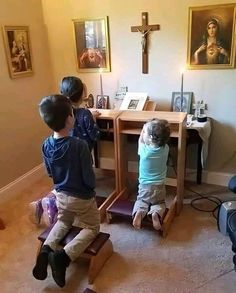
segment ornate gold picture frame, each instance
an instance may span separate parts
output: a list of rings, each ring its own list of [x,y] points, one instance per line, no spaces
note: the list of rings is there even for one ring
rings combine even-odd
[[[3,26],[3,31],[4,43],[7,61],[9,72],[11,78],[16,78],[25,76],[29,76],[33,74],[32,61],[31,44],[30,46],[29,26]]]
[[[197,7],[189,7],[189,21],[188,42],[187,65],[189,69],[227,69],[234,68],[235,64],[235,10],[236,4],[224,4],[220,5],[216,5]]]
[[[77,68],[79,72],[98,72],[100,68],[104,72],[110,72],[110,51],[109,40],[108,21],[108,17],[101,17],[103,18],[87,19],[83,19],[73,20],[74,28],[75,43],[76,53],[76,58]]]

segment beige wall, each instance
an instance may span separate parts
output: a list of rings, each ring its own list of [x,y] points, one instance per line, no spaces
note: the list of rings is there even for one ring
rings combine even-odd
[[[34,75],[29,77],[25,77],[14,79],[9,77],[4,48],[2,40],[0,43],[0,62],[1,66],[0,75],[0,98],[1,96],[0,108],[0,188],[6,185],[27,172],[42,162],[40,146],[43,138],[49,132],[40,120],[37,107],[39,101],[42,96],[47,94],[52,91],[50,87],[52,77],[51,66],[49,60],[46,29],[44,25],[41,4],[41,0],[12,0],[10,1],[1,1],[0,20],[0,25],[29,25],[32,49]]]
[[[175,3],[173,0],[155,0],[151,1],[143,0],[102,0],[79,0],[42,0],[44,9],[45,21],[48,28],[53,69],[55,79],[54,89],[57,89],[59,81],[63,75],[71,74],[78,75],[87,83],[89,91],[95,95],[100,94],[99,83],[99,75],[95,73],[88,73],[78,74],[76,70],[72,19],[103,16],[109,16],[112,72],[103,74],[104,93],[113,98],[119,84],[124,84],[128,86],[130,91],[147,91],[152,99],[156,100],[160,110],[170,109],[171,93],[180,90],[180,67],[186,62],[187,50],[188,16],[188,7],[206,5],[225,3],[230,1],[212,0],[205,1],[195,0],[180,0]],[[236,173],[236,119],[235,111],[236,107],[235,89],[236,69],[230,70],[187,70],[184,79],[184,91],[193,91],[197,100],[203,99],[208,105],[208,114],[213,120],[209,157],[207,169],[211,171],[230,173]],[[149,12],[149,24],[160,23],[161,31],[151,33],[150,40],[149,60],[150,64],[148,75],[141,74],[141,37],[139,33],[131,33],[130,26],[141,24],[141,14],[145,11]]]

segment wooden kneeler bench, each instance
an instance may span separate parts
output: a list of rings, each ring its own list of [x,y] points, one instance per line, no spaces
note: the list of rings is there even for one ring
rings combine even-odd
[[[107,222],[110,223],[112,219],[112,218],[116,216],[125,218],[132,222],[132,214],[134,203],[134,202],[127,199],[121,198],[117,197],[107,209],[106,212]],[[162,219],[161,220],[161,224],[162,226],[160,231],[163,237],[165,237],[166,236],[169,229],[171,223],[175,215],[176,211],[176,196],[173,202],[170,207],[170,208],[166,209]],[[148,226],[152,225],[152,223],[148,218],[146,215],[142,222],[143,226]]]
[[[109,238],[111,234],[100,232],[98,234],[91,244],[86,248],[84,252],[80,257],[88,259],[90,261],[88,273],[88,283],[93,285],[94,280],[104,265],[107,260],[109,259],[113,252],[113,247],[112,243]],[[82,229],[78,227],[73,226],[71,229],[61,241],[60,244],[63,247],[76,237]],[[43,233],[38,236],[38,240],[40,240],[40,245],[37,254],[37,256],[52,227],[46,229]]]

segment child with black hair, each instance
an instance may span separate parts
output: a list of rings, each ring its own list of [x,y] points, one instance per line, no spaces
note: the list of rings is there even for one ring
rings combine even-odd
[[[86,141],[88,145],[90,152],[93,150],[95,143],[99,136],[99,129],[96,123],[96,119],[101,113],[96,110],[92,112],[88,109],[83,107],[83,105],[86,100],[87,94],[87,90],[86,85],[82,82],[80,78],[73,76],[68,76],[63,78],[60,84],[60,90],[61,94],[69,98],[72,104],[75,121],[74,125],[71,131],[70,130],[70,135],[77,137]],[[55,196],[52,191],[48,195],[36,201],[30,203],[29,207],[30,209],[29,217],[31,222],[35,224],[40,224],[42,217],[47,226],[53,223],[57,213],[57,209],[55,201]]]
[[[100,112],[96,111],[91,112],[91,111],[83,107],[81,107],[86,99],[87,95],[87,90],[86,85],[82,83],[82,82],[79,78],[72,76],[67,76],[62,79],[60,86],[60,90],[61,94],[68,97],[72,103],[74,111],[75,119],[75,124],[71,135],[78,137],[87,141],[90,151],[92,151],[95,143],[99,136],[99,130],[95,122],[96,117],[100,116]]]
[[[170,128],[168,122],[165,120],[153,119],[144,124],[138,143],[138,153],[140,157],[139,166],[139,187],[137,199],[134,205],[133,212],[133,226],[138,229],[140,229],[142,220],[147,214],[151,216],[154,229],[159,230],[161,229],[161,222],[160,220],[163,216],[166,208],[165,205],[165,197],[166,193],[165,188],[165,182],[167,170],[167,162],[169,151],[169,147],[167,144],[170,134]]]
[[[72,106],[70,101],[66,96],[60,95],[54,95],[43,98],[39,106],[40,115],[44,122],[53,130],[53,134],[44,141],[42,148],[44,163],[49,176],[52,178],[54,185],[53,193],[55,194],[58,211],[57,221],[52,228],[39,253],[33,271],[33,276],[39,280],[44,280],[47,276],[47,270],[48,262],[51,267],[53,277],[58,286],[65,287],[65,282],[66,270],[70,262],[78,258],[95,237],[99,231],[100,221],[100,214],[98,210],[95,198],[95,175],[93,171],[91,155],[87,144],[85,141],[69,135],[75,121]],[[57,249],[58,244],[71,228],[75,218],[79,218],[79,225],[82,229],[80,233],[62,249]]]

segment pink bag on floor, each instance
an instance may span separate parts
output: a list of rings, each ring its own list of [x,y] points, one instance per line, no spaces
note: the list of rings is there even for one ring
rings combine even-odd
[[[47,196],[42,199],[43,214],[43,218],[47,226],[51,225],[52,224],[56,221],[57,217],[57,212],[58,212],[56,204],[56,197],[51,191]]]

